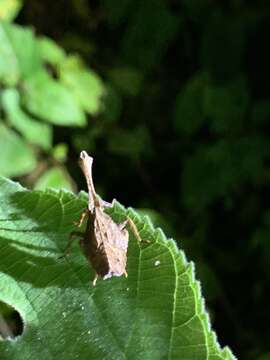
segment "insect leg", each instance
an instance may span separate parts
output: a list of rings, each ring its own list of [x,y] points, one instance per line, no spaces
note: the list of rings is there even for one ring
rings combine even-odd
[[[123,230],[126,226],[128,222],[128,220],[125,220],[125,221],[119,224],[118,225],[120,230]]]
[[[96,287],[96,283],[98,278],[98,274],[96,272],[94,279],[92,283],[94,287],[95,285]]]
[[[74,221],[74,225],[77,225],[75,226],[80,227],[88,214],[88,211],[90,210],[86,209],[82,212],[82,213],[79,220],[75,222]]]
[[[130,227],[133,233],[137,239],[137,240],[140,244],[141,242],[150,243],[150,241],[148,240],[142,239],[137,228],[137,227],[131,218],[127,216],[127,218],[126,222]]]
[[[137,239],[138,242],[142,242],[142,240],[139,233],[137,228],[135,224],[131,218],[129,217],[128,216],[126,221],[130,227],[133,233]]]
[[[64,254],[58,258],[61,259],[70,254],[70,252],[71,246],[74,241],[76,236],[81,238],[82,237],[84,236],[84,233],[76,231],[72,232],[71,232],[69,236],[69,240],[64,250]]]

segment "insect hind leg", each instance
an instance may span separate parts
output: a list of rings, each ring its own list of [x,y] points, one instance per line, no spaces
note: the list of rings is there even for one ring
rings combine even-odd
[[[145,239],[142,239],[137,228],[137,227],[132,219],[128,216],[126,221],[124,223],[129,225],[130,228],[132,232],[136,238],[138,243],[150,243],[150,241]]]
[[[64,250],[64,254],[58,258],[61,259],[69,255],[70,255],[71,246],[74,241],[75,239],[76,241],[76,237],[79,237],[80,239],[84,236],[84,232],[74,231],[72,232],[71,232],[69,236],[69,240]]]

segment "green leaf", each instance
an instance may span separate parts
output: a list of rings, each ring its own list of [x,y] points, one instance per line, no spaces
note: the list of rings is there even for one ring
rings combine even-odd
[[[132,11],[132,15],[127,24],[127,28],[123,34],[123,41],[121,58],[122,62],[139,68],[144,71],[149,71],[152,67],[157,65],[171,43],[179,29],[179,26],[182,19],[174,14],[163,0],[148,0],[137,4]]]
[[[58,82],[49,77],[49,75],[44,71],[39,73],[25,81],[24,86],[24,94],[23,99],[25,107],[34,115],[57,125],[76,126],[82,126],[86,124],[85,114],[70,91]]]
[[[127,156],[131,158],[138,158],[142,156],[147,157],[151,156],[153,152],[152,144],[150,134],[148,129],[144,126],[139,126],[131,130],[124,129],[118,128],[112,133],[108,140],[108,148],[110,152],[120,155]]]
[[[174,113],[174,121],[175,129],[180,133],[190,135],[199,129],[202,125],[205,119],[203,112],[203,95],[206,82],[206,78],[205,74],[196,74],[193,78],[189,80],[185,86],[179,93],[176,98]]]
[[[151,220],[152,224],[156,227],[160,227],[166,231],[167,232],[171,234],[175,231],[174,230],[172,226],[167,219],[168,219],[168,217],[166,218],[163,216],[158,212],[152,209],[146,208],[139,208],[141,209],[136,209],[137,213],[141,216],[146,216]]]
[[[0,81],[5,83],[9,85],[13,85],[17,83],[18,81],[20,76],[20,72],[18,62],[16,58],[16,55],[12,46],[5,31],[5,29],[2,24],[1,22],[0,25]]]
[[[21,314],[25,326],[23,334],[15,340],[0,341],[1,360],[30,359],[49,359],[70,360],[75,358],[86,359],[146,359],[186,359],[210,360],[235,359],[229,349],[220,349],[213,332],[209,326],[209,321],[200,292],[200,286],[194,278],[194,266],[186,260],[183,252],[178,250],[174,241],[166,239],[161,230],[154,229],[148,219],[139,217],[132,209],[126,210],[116,203],[110,212],[115,221],[123,221],[128,214],[134,221],[142,238],[151,242],[139,245],[131,233],[129,245],[127,269],[129,276],[97,281],[96,288],[91,285],[94,274],[79,249],[78,244],[74,244],[70,257],[65,259],[59,259],[68,240],[68,233],[74,229],[73,222],[78,219],[86,204],[85,197],[61,191],[34,192],[26,191],[19,185],[1,178],[0,183],[0,252],[1,256],[0,269],[0,300],[12,306]]]
[[[105,93],[105,89],[103,84],[100,78],[92,71],[83,67],[76,57],[71,57],[60,67],[60,79],[63,84],[67,87],[77,100],[80,105],[84,110],[90,114],[95,115],[100,111],[102,102],[102,98]]]
[[[205,115],[209,117],[210,121],[210,125],[213,130],[218,133],[229,132],[236,132],[241,130],[245,125],[246,115],[249,102],[249,96],[245,79],[239,78],[223,85],[216,86],[212,84],[207,86],[204,93],[203,100],[204,111]]]
[[[42,60],[50,64],[55,65],[59,65],[64,61],[66,56],[65,52],[56,42],[49,38],[44,36],[38,39],[37,40],[40,53]]]
[[[2,20],[11,21],[16,17],[22,6],[22,1],[20,0],[0,0],[0,19]]]
[[[2,124],[0,124],[0,142],[1,146],[0,157],[0,174],[4,176],[14,177],[24,175],[28,173],[34,169],[36,165],[36,162],[34,154],[30,147],[15,133]]]
[[[3,22],[0,22],[0,80],[9,85],[14,85],[22,78],[27,78],[42,68],[42,64],[37,45],[32,29],[23,27],[16,25]]]
[[[126,67],[122,67],[118,68],[113,68],[113,69],[109,71],[109,76],[111,80],[114,84],[123,94],[124,95],[134,96],[138,95],[142,87],[143,79],[142,73],[134,68]]]
[[[38,122],[33,119],[23,111],[20,107],[20,96],[17,90],[13,88],[3,90],[2,97],[2,104],[11,125],[19,131],[30,143],[38,145],[47,151],[52,145],[52,129],[50,125],[44,123]]]
[[[73,190],[73,185],[72,187],[71,179],[67,172],[62,169],[58,167],[55,167],[48,170],[44,173],[42,175],[37,181],[35,185],[35,189],[41,190],[45,190],[47,188],[62,189],[60,188],[67,190]]]
[[[247,182],[253,183],[262,177],[264,170],[264,160],[268,155],[268,141],[262,137],[253,136],[251,137],[245,137],[230,141],[221,140],[214,144],[202,146],[199,146],[196,152],[185,161],[182,178],[182,187],[184,203],[195,211],[206,207],[221,197],[223,197],[234,191]]]
[[[256,358],[258,359],[256,360],[268,360],[270,357],[270,352],[266,352],[268,353],[260,354],[260,356]]]
[[[62,163],[66,161],[68,154],[68,145],[65,143],[58,143],[52,150],[52,154],[53,158],[57,160],[57,162]]]

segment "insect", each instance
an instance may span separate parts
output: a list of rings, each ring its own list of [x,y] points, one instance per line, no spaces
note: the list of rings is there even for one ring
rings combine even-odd
[[[98,197],[95,190],[92,177],[92,170],[93,158],[88,155],[86,151],[80,152],[80,159],[79,163],[86,179],[89,196],[88,206],[82,214],[80,220],[76,224],[79,228],[86,218],[87,220],[86,229],[84,233],[78,232],[72,232],[70,240],[67,245],[66,252],[70,247],[74,236],[78,235],[81,237],[80,244],[84,254],[95,271],[95,276],[93,283],[94,287],[99,276],[105,280],[114,276],[118,276],[127,275],[126,267],[129,236],[126,226],[129,225],[136,238],[141,241],[140,235],[133,221],[128,217],[124,222],[117,224],[109,215],[104,212],[104,208],[108,206],[111,207],[113,204],[106,202]]]

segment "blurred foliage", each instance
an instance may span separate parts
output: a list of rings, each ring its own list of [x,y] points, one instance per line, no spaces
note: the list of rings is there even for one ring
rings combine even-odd
[[[2,19],[0,25],[0,48],[1,116],[1,136],[6,138],[4,142],[5,152],[1,152],[0,159],[1,174],[7,176],[21,176],[31,173],[32,187],[37,180],[38,188],[55,185],[57,187],[63,186],[72,190],[72,182],[67,174],[54,164],[54,168],[48,168],[52,165],[44,166],[43,173],[37,172],[37,177],[32,175],[41,156],[49,156],[53,151],[53,125],[78,127],[87,126],[86,113],[94,115],[100,111],[102,106],[102,99],[105,94],[105,88],[101,79],[85,65],[79,55],[69,55],[50,38],[36,36],[32,28],[8,22],[16,15],[15,5],[7,1],[3,3]]]
[[[270,118],[270,58],[267,51],[270,7],[268,1],[248,2],[233,0],[227,2],[158,0],[117,0],[87,1],[26,1],[16,19],[16,24],[10,22],[19,10],[20,1],[0,1],[0,57],[1,113],[0,142],[5,149],[0,154],[0,174],[17,177],[28,187],[63,186],[66,182],[74,189],[73,179],[81,189],[84,183],[76,163],[79,151],[85,149],[94,156],[100,193],[107,199],[117,197],[122,203],[144,209],[154,209],[154,220],[167,223],[167,233],[181,240],[180,245],[199,266],[199,274],[220,343],[229,344],[238,358],[249,359],[263,359],[269,356],[269,331],[267,324],[270,319],[268,310],[270,243],[270,224],[269,220],[270,148],[269,122]],[[59,144],[66,144],[66,149],[60,158],[54,148]]]
[[[12,21],[16,16],[20,10],[22,6],[22,1],[20,0],[0,0],[0,19],[10,21]]]

